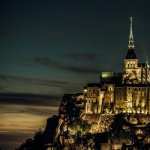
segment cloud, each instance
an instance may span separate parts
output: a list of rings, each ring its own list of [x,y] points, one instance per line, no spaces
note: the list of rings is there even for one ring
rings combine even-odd
[[[37,106],[51,106],[53,105],[58,106],[61,99],[61,95],[46,95],[30,94],[24,94],[8,93],[0,93],[0,104],[21,104]]]
[[[55,61],[53,59],[46,57],[36,57],[34,60],[35,63],[38,64],[49,67],[49,68],[52,67],[59,69],[65,70],[68,71],[79,74],[97,74],[100,70],[92,66],[91,66],[84,64],[80,65],[82,64],[77,65],[76,63],[72,64],[67,62],[63,62]],[[86,57],[86,60],[89,56],[88,55],[84,57]],[[75,56],[78,57],[82,57],[80,56]]]
[[[16,132],[16,128],[17,128],[17,132],[32,132],[39,129],[40,127],[44,127],[46,119],[51,116],[58,113],[58,107],[54,106],[35,106],[19,105],[11,104],[13,105],[7,104],[0,104],[1,108],[0,113],[1,122],[0,123],[0,133],[3,132]]]
[[[5,86],[0,85],[0,91],[3,91],[7,88]]]
[[[55,99],[58,99],[58,97],[60,98],[64,93],[65,92],[69,93],[71,89],[77,90],[83,83],[79,83],[67,78],[63,80],[63,79],[54,80],[52,79],[46,79],[29,77],[10,75],[0,74],[0,92],[3,93],[16,93],[20,94],[27,93],[25,94],[44,95],[48,95]]]
[[[18,104],[2,104],[1,102],[0,107],[1,105],[0,114],[4,113],[3,114],[22,113],[30,113],[36,115],[49,116],[51,114],[57,113],[58,111],[58,106],[56,106],[53,104],[49,106],[45,106],[39,105],[41,106],[34,105]]]
[[[51,80],[39,78],[35,78],[20,76],[8,75],[0,74],[0,92],[3,93],[26,93],[38,95],[40,94],[44,95],[48,95],[50,96],[49,99],[58,99],[58,97],[61,97],[65,88],[69,86],[70,84],[69,82],[62,80]],[[22,101],[22,103],[24,99],[30,99],[29,98],[31,96],[33,99],[33,95],[31,95],[30,94],[28,98],[26,94],[21,96]],[[13,99],[14,103],[15,102],[17,101],[17,97]],[[38,97],[36,97],[36,102],[38,102]],[[48,101],[44,100],[43,102],[47,103]],[[10,98],[11,102],[12,100],[12,98]],[[28,100],[24,100],[26,101]]]
[[[57,80],[49,80],[37,78],[33,78],[20,76],[8,75],[0,74],[0,80],[7,81],[13,81],[27,83],[39,85],[45,86],[56,87],[63,87],[69,84],[67,81]],[[3,86],[2,88],[4,88]]]
[[[40,129],[45,127],[47,118],[48,118],[54,114],[56,114],[58,110],[58,107],[54,106],[33,106],[10,104],[0,104],[0,119],[1,117],[0,126],[0,148],[5,149],[5,150],[8,149],[8,150],[13,149],[19,144],[20,144],[26,139],[33,136],[34,133]]]
[[[67,55],[69,58],[70,56],[70,58],[75,60],[76,62],[76,60],[83,61],[92,61],[92,62],[97,60],[99,57],[100,56],[96,53],[72,53]]]

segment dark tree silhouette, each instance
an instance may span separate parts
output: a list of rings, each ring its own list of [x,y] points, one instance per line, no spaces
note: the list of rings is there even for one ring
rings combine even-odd
[[[119,136],[117,135],[121,132],[123,125],[127,124],[126,123],[126,120],[124,118],[124,114],[119,114],[117,115],[116,115],[112,124],[111,125],[111,133],[115,136]]]

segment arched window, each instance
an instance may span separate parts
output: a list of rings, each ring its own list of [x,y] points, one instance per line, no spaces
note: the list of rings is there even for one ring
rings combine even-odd
[[[128,67],[129,69],[130,65],[128,62]]]

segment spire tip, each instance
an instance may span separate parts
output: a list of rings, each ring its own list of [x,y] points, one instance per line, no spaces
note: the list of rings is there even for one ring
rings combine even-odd
[[[130,49],[135,47],[134,44],[133,32],[133,28],[132,30],[133,26],[132,23],[133,25],[132,21],[133,23],[133,17],[131,15],[130,20],[130,32],[129,37],[128,48]]]

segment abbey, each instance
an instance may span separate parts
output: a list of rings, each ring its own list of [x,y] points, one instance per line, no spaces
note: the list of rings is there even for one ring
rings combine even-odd
[[[150,67],[148,63],[148,59],[145,63],[140,63],[138,58],[136,55],[136,51],[134,43],[133,31],[132,26],[132,16],[130,19],[130,30],[129,35],[128,50],[123,62],[122,72],[120,73],[108,72],[102,72],[100,78],[100,83],[95,83],[87,84],[87,85],[84,89],[85,110],[84,110],[86,114],[90,114],[111,113],[136,113],[149,114],[150,112]]]

